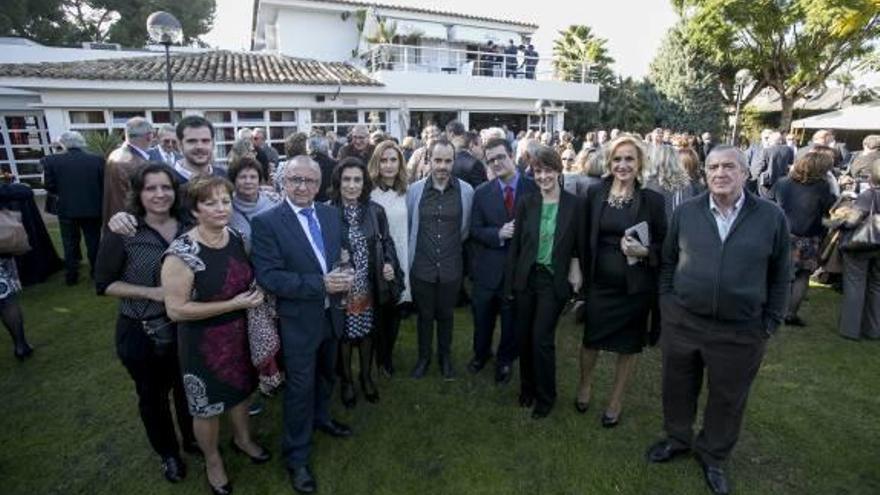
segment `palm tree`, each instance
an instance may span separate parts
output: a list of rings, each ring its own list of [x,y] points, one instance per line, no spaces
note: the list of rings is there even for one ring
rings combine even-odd
[[[571,25],[565,30],[559,32],[560,37],[554,41],[553,52],[553,65],[557,76],[562,80],[580,82],[589,81],[596,82],[604,86],[615,81],[610,65],[615,61],[609,55],[606,45],[607,40],[595,36],[590,27],[585,25]]]

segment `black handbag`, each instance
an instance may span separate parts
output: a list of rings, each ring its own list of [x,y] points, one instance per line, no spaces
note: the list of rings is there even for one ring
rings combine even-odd
[[[859,252],[868,252],[880,250],[880,215],[877,208],[876,199],[877,195],[875,193],[872,198],[870,211],[848,235],[841,247],[843,251],[852,253]]]
[[[390,257],[386,257],[385,243],[386,238],[380,225],[374,209],[368,206],[367,207],[372,225],[376,234],[376,240],[374,244],[374,258],[376,261],[376,281],[375,285],[377,290],[376,301],[378,305],[395,304],[399,301],[405,287],[404,284],[403,275],[396,257],[396,253],[392,252]],[[389,281],[384,278],[382,268],[389,258],[395,274],[394,280]]]

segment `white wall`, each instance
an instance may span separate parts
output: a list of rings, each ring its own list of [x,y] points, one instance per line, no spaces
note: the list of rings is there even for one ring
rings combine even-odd
[[[343,22],[340,13],[330,12],[292,11],[287,9],[283,9],[278,12],[277,22],[278,47],[280,52],[286,55],[315,59],[325,61],[349,61],[352,57],[352,51],[358,47],[359,35],[354,14],[350,16]]]

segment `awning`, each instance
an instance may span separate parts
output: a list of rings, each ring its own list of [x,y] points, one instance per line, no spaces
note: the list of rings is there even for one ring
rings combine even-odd
[[[447,29],[445,25],[437,23],[404,19],[388,18],[387,22],[392,22],[396,24],[396,31],[397,35],[404,37],[417,35],[423,39],[447,40]]]
[[[796,128],[819,129],[860,130],[880,130],[880,102],[871,102],[860,105],[855,105],[835,111],[817,115],[793,121],[791,127]]]
[[[515,44],[521,43],[521,35],[517,32],[472,27],[466,26],[453,26],[450,30],[450,40],[454,41],[478,44],[485,44],[489,41],[493,41],[496,44],[507,45],[509,39],[513,39]]]

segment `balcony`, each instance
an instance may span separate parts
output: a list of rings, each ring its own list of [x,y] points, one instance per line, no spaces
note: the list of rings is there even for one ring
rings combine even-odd
[[[483,51],[460,49],[449,47],[436,47],[393,44],[375,44],[359,54],[355,62],[363,70],[396,92],[402,90],[419,94],[440,94],[450,96],[468,96],[492,98],[520,98],[586,102],[598,102],[598,86],[590,79],[588,67],[573,71],[564,79],[553,68],[552,58],[526,57],[521,51],[516,56]]]

